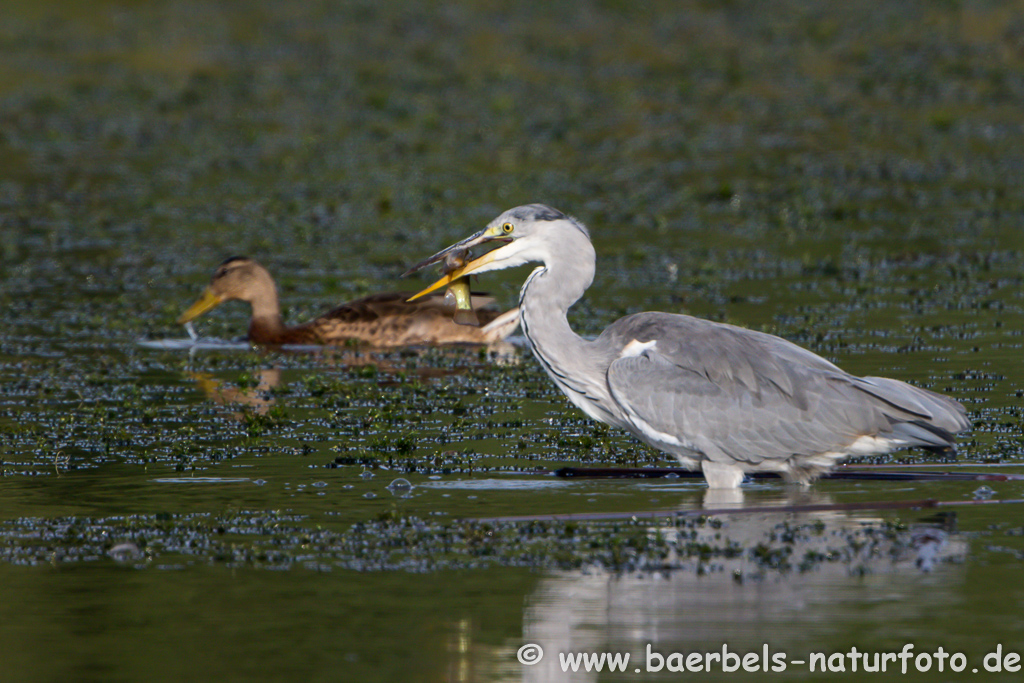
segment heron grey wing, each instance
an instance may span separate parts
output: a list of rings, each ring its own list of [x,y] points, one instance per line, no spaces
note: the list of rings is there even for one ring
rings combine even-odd
[[[826,360],[778,337],[689,317],[666,314],[639,314],[614,323],[604,343],[626,347],[630,338],[655,343],[636,355],[624,355],[611,363],[606,377],[613,397],[633,421],[639,433],[647,431],[679,439],[682,447],[750,462],[824,453],[844,448],[861,436],[889,428],[891,421],[866,395],[850,386],[851,377]]]
[[[735,326],[682,315],[652,312],[644,312],[619,319],[606,329],[599,339],[608,347],[622,349],[632,340],[643,342],[656,341],[658,352],[675,365],[701,372],[713,383],[737,381],[755,392],[760,381],[769,382],[801,404],[805,402],[803,382],[807,373],[847,376],[842,370],[823,358],[779,337]]]
[[[804,405],[772,383],[761,381],[754,391],[739,378],[712,380],[698,368],[681,367],[656,351],[647,351],[639,355],[615,360],[609,368],[607,377],[612,396],[637,429],[647,440],[702,453],[713,459],[724,457],[757,464],[766,460],[783,460],[795,455],[813,455],[842,449],[868,430],[868,423],[881,421],[879,416],[868,414],[849,397],[834,391],[826,378],[820,378],[813,387],[804,386],[802,394],[809,400]]]

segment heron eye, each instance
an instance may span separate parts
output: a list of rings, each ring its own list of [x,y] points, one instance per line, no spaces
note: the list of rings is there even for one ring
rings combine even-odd
[[[505,222],[502,226],[502,231],[506,234],[512,233],[514,229],[514,227],[512,223]]]

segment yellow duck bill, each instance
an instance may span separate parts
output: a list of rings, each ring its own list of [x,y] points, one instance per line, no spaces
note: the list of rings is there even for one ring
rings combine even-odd
[[[222,298],[209,289],[207,289],[199,300],[192,304],[177,320],[177,324],[185,324],[211,310],[222,303]]]

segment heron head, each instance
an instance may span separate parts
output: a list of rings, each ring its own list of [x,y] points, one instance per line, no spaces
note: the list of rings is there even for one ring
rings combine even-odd
[[[189,307],[176,321],[180,324],[188,322],[206,313],[226,301],[233,300],[242,300],[250,303],[268,287],[273,291],[274,285],[269,273],[257,262],[249,258],[236,256],[229,258],[220,264],[213,274],[211,281],[201,298]]]
[[[456,252],[463,252],[485,242],[496,242],[504,244],[450,272],[427,288],[410,298],[412,300],[438,289],[463,276],[513,267],[531,262],[547,262],[552,255],[566,246],[557,236],[567,230],[569,234],[581,234],[589,241],[589,234],[583,225],[571,217],[551,207],[541,204],[530,204],[509,209],[491,221],[485,229],[437,253],[408,270],[405,276],[439,261]]]

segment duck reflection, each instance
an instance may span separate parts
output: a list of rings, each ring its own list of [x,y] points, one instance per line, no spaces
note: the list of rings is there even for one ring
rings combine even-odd
[[[378,374],[378,385],[385,387],[402,383],[410,375],[423,379],[451,376],[466,372],[473,363],[482,362],[502,366],[517,365],[520,359],[517,346],[504,340],[488,345],[485,359],[478,360],[476,356],[469,357],[458,348],[436,349],[419,348],[405,351],[401,357],[359,348],[332,348],[315,350],[319,366],[326,368],[370,368]],[[284,387],[280,367],[259,369],[254,378],[255,383],[247,382],[248,386],[232,383],[205,372],[186,372],[184,376],[194,381],[207,398],[218,405],[241,406],[258,415],[266,415],[276,402],[275,390]],[[445,355],[457,360],[469,361],[466,365],[440,365],[436,363],[408,363],[410,357],[415,358],[427,353]],[[231,415],[240,422],[246,419],[245,413],[238,412]]]
[[[188,378],[194,380],[209,400],[218,405],[226,405],[245,406],[257,415],[266,415],[275,403],[273,391],[281,384],[281,372],[279,368],[267,368],[259,371],[256,377],[256,384],[248,388],[226,382],[207,373],[186,372]],[[245,413],[232,413],[233,418],[242,422],[245,418]]]

